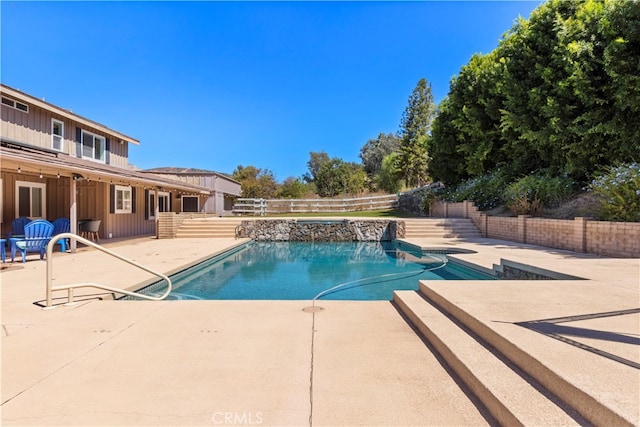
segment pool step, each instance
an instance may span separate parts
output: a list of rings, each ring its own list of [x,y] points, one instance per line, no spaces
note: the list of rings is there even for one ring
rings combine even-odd
[[[410,238],[477,238],[482,237],[480,232],[471,219],[465,218],[425,218],[423,219],[405,219],[405,237]]]
[[[203,218],[195,218],[193,219],[185,219],[176,232],[176,237],[181,238],[231,238],[235,237],[235,232],[236,226],[240,225],[241,219]]]
[[[394,301],[401,311],[420,332],[470,390],[483,404],[500,425],[511,426],[523,425],[550,426],[578,425],[587,423],[572,408],[566,409],[576,417],[574,418],[549,399],[550,394],[539,385],[534,386],[519,373],[501,360],[504,356],[496,357],[496,350],[491,345],[459,326],[448,313],[444,314],[433,302],[426,299],[420,293],[412,291],[395,291]]]

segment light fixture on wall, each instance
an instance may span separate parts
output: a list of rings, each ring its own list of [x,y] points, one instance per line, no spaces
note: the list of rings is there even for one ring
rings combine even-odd
[[[59,180],[61,177],[60,173],[59,172],[58,170],[57,177]]]
[[[39,178],[42,179],[43,177],[43,175],[40,169]]]
[[[22,173],[21,167],[19,164],[17,171],[18,173]]]

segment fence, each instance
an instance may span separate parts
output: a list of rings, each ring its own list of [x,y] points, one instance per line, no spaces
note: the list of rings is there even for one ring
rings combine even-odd
[[[392,209],[398,207],[398,195],[385,195],[381,196],[373,196],[354,198],[332,199],[259,199],[241,198],[237,199],[233,209],[233,213],[241,215],[256,215],[263,216],[269,214],[300,213],[309,213],[348,212],[378,210]]]

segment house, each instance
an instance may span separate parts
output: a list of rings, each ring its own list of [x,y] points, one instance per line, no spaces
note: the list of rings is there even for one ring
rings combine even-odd
[[[219,198],[234,197],[239,194],[239,183],[221,174],[211,174],[222,183],[210,186],[204,182],[177,178],[170,174],[157,174],[137,170],[128,163],[129,144],[139,144],[138,140],[128,135],[0,83],[1,105],[0,149],[0,218],[2,235],[11,230],[11,220],[21,216],[52,220],[62,216],[71,219],[71,232],[77,232],[78,219],[96,219],[101,221],[99,238],[109,238],[154,235],[156,231],[158,212],[206,211],[212,205],[214,213],[231,209],[215,203]]]
[[[143,172],[167,177],[176,180],[201,186],[209,189],[211,193],[211,197],[204,201],[203,206],[199,206],[200,198],[191,198],[188,196],[182,196],[182,207],[183,211],[190,211],[212,213],[219,215],[219,216],[231,214],[235,200],[241,195],[241,184],[230,177],[224,174],[218,172],[200,169],[190,168],[163,167],[144,170]]]

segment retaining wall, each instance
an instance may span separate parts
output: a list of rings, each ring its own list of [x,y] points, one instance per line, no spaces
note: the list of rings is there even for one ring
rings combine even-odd
[[[436,202],[431,207],[431,216],[438,217],[468,218],[472,219],[484,237],[518,242],[574,251],[614,257],[635,258],[640,258],[640,223],[597,221],[582,217],[571,220],[564,220],[541,218],[536,218],[524,215],[516,217],[502,217],[490,216],[480,211],[469,201],[458,203]]]
[[[405,230],[404,221],[382,220],[329,220],[313,221],[290,219],[275,219],[271,220],[243,220],[239,228],[239,237],[246,237],[260,241],[389,241],[405,236]]]

